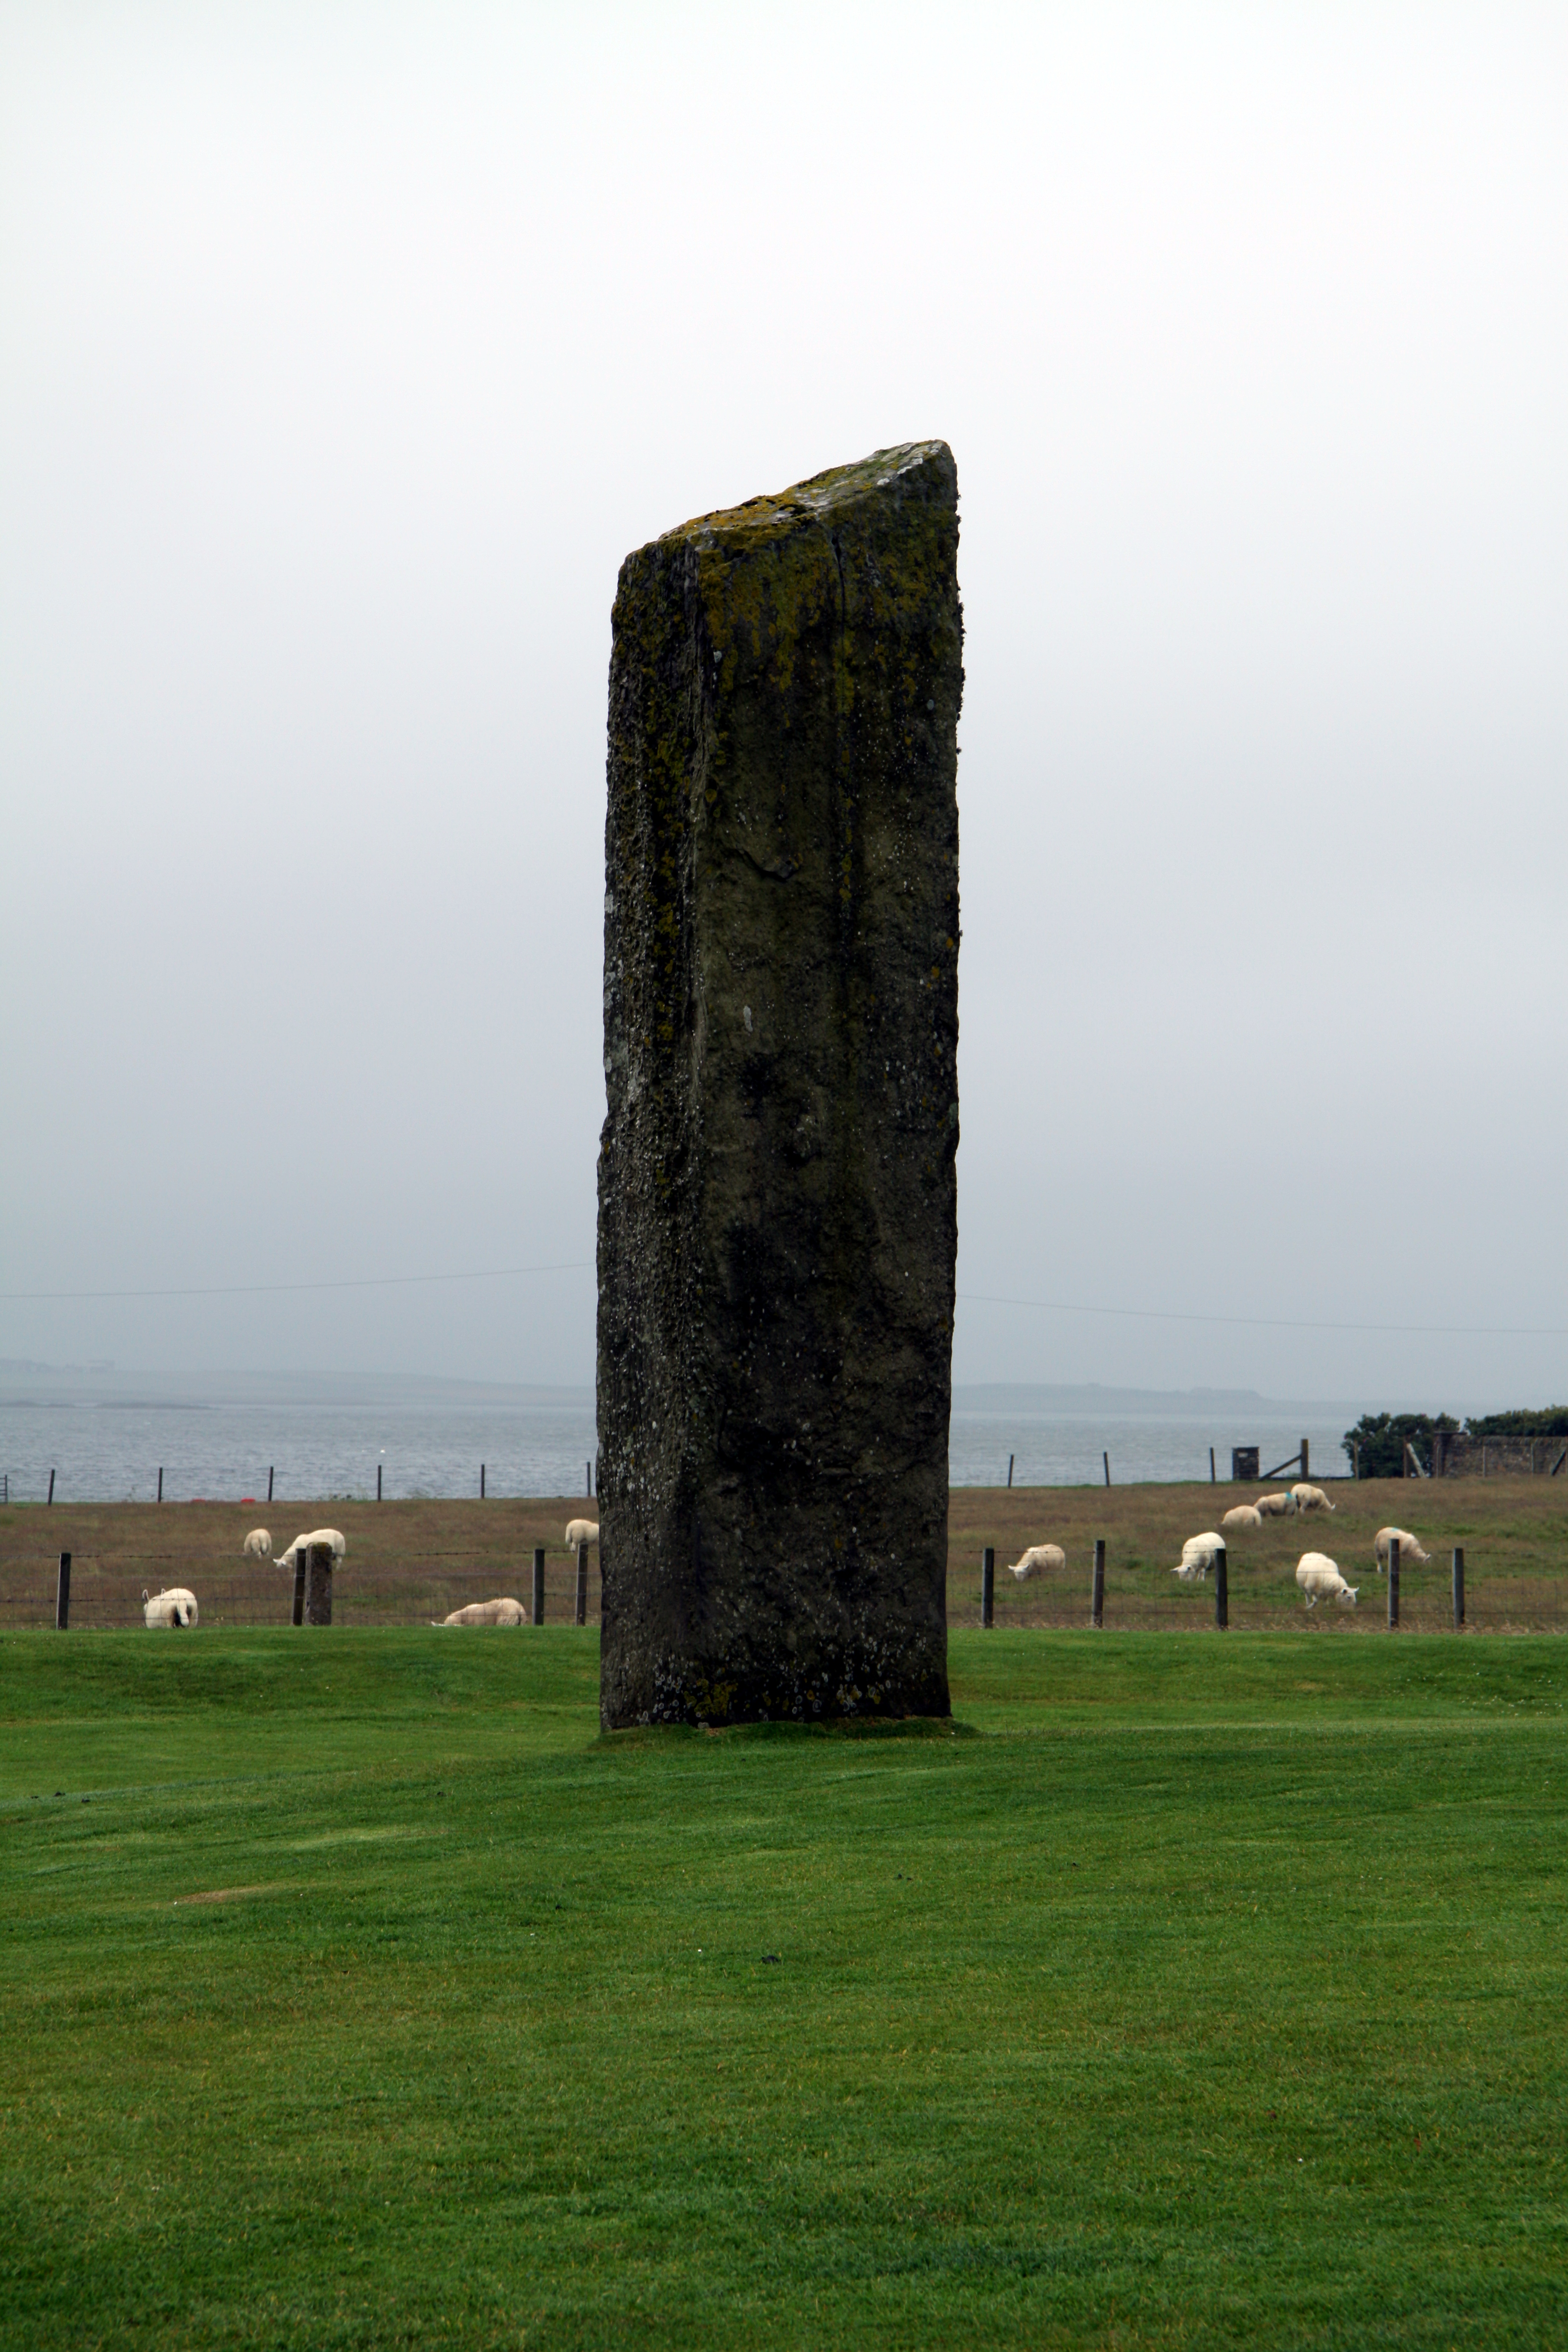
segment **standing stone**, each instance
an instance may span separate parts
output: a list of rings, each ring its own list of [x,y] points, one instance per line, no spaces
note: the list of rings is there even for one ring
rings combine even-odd
[[[955,465],[945,444],[900,447],[668,533],[626,559],[617,584],[610,681],[604,1029],[608,1108],[599,1161],[598,1327],[603,1721],[607,1728],[643,1722],[949,1714],[945,1611],[947,1472],[956,1232],[958,866],[956,732],[963,681]]]

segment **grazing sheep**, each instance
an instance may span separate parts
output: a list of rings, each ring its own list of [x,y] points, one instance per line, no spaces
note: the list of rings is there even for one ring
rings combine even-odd
[[[1301,1556],[1295,1571],[1295,1579],[1306,1596],[1306,1607],[1310,1611],[1321,1598],[1331,1597],[1337,1599],[1342,1606],[1356,1606],[1358,1588],[1352,1588],[1346,1582],[1333,1559],[1319,1552],[1309,1552]]]
[[[271,1552],[271,1539],[269,1531],[262,1527],[251,1531],[245,1538],[242,1549],[244,1556],[262,1559],[269,1559]]]
[[[1291,1515],[1299,1508],[1292,1492],[1285,1491],[1259,1496],[1255,1507],[1264,1517],[1273,1517]]]
[[[1262,1526],[1262,1516],[1255,1507],[1248,1505],[1238,1505],[1226,1511],[1223,1516],[1221,1523],[1222,1529],[1228,1531],[1257,1528]]]
[[[142,1595],[145,1626],[150,1629],[195,1626],[198,1621],[198,1605],[195,1593],[185,1588],[171,1588],[150,1597],[144,1587]]]
[[[1397,1527],[1385,1527],[1378,1530],[1374,1541],[1374,1559],[1378,1572],[1387,1573],[1391,1540],[1398,1540],[1402,1565],[1426,1563],[1431,1556],[1414,1535]]]
[[[527,1613],[516,1598],[503,1597],[486,1601],[470,1603],[449,1613],[443,1621],[430,1621],[447,1626],[516,1626],[529,1622]]]
[[[1010,1571],[1020,1582],[1040,1570],[1065,1569],[1066,1554],[1060,1547],[1051,1543],[1032,1546],[1025,1551],[1017,1562],[1010,1564]]]
[[[277,1565],[281,1569],[291,1570],[297,1565],[297,1557],[300,1552],[321,1547],[329,1547],[332,1552],[334,1567],[346,1552],[346,1540],[340,1531],[327,1527],[296,1536],[286,1553],[277,1556]]]
[[[1223,1537],[1212,1529],[1191,1538],[1184,1544],[1182,1562],[1171,1571],[1186,1582],[1205,1579],[1215,1554],[1226,1548]]]
[[[599,1540],[599,1528],[597,1525],[584,1518],[574,1518],[568,1523],[565,1531],[565,1545],[574,1554],[579,1544],[585,1542],[595,1547]]]
[[[1298,1512],[1324,1509],[1333,1512],[1337,1507],[1320,1486],[1304,1482],[1297,1482],[1289,1491],[1294,1499]]]

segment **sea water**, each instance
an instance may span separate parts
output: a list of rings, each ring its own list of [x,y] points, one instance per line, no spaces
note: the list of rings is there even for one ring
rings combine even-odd
[[[311,1399],[304,1402],[38,1395],[0,1397],[0,1466],[12,1501],[43,1501],[54,1471],[56,1502],[155,1499],[161,1469],[164,1499],[253,1500],[264,1506],[271,1476],[274,1501],[375,1496],[378,1469],[385,1498],[479,1496],[481,1473],[489,1496],[584,1496],[589,1490],[597,1442],[592,1395],[587,1390],[534,1402]],[[1112,1482],[1207,1479],[1212,1444],[1219,1479],[1228,1478],[1232,1444],[1259,1444],[1264,1474],[1309,1439],[1313,1476],[1343,1475],[1348,1466],[1339,1441],[1354,1414],[1306,1416],[1304,1408],[1234,1407],[1209,1416],[1091,1409],[1068,1414],[966,1407],[960,1391],[950,1426],[949,1476],[952,1486],[1033,1486],[1102,1482],[1108,1454]]]

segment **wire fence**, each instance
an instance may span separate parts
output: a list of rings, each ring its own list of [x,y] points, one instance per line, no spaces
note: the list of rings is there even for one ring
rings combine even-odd
[[[295,1580],[271,1563],[196,1570],[181,1553],[161,1552],[74,1555],[70,1566],[68,1626],[90,1632],[143,1627],[143,1597],[178,1587],[196,1591],[200,1625],[213,1627],[289,1626]],[[474,1550],[378,1562],[371,1570],[345,1565],[333,1574],[332,1622],[349,1628],[429,1625],[473,1601],[511,1597],[529,1613],[532,1605],[532,1555],[510,1561]],[[1228,1568],[1227,1627],[1239,1632],[1381,1633],[1387,1625],[1387,1578],[1353,1570],[1360,1596],[1353,1609],[1323,1599],[1310,1611],[1292,1578],[1252,1570],[1232,1555]],[[1463,1630],[1468,1633],[1540,1634],[1568,1632],[1568,1573],[1510,1571],[1466,1559]],[[1205,1580],[1171,1591],[1152,1580],[1160,1573],[1109,1555],[1102,1586],[1101,1623],[1108,1629],[1197,1633],[1215,1629],[1214,1584]],[[1035,1578],[1019,1587],[1004,1571],[994,1586],[992,1623],[998,1629],[1065,1629],[1091,1623],[1094,1598],[1089,1576]],[[38,1553],[0,1564],[0,1630],[52,1627],[56,1622],[60,1555]],[[1434,1561],[1400,1568],[1399,1630],[1425,1633],[1455,1632],[1451,1561]],[[577,1572],[573,1554],[546,1549],[543,1622],[574,1622]],[[965,1563],[949,1568],[949,1626],[979,1626],[984,1620],[980,1567]],[[601,1587],[596,1552],[590,1551],[584,1622],[599,1625]]]
[[[531,1612],[534,1550],[545,1550],[545,1622],[572,1622],[575,1613],[575,1523],[598,1519],[596,1501],[540,1496],[363,1502],[324,1497],[272,1510],[236,1503],[28,1506],[0,1511],[0,1629],[53,1625],[61,1552],[73,1555],[69,1624],[88,1629],[142,1626],[142,1595],[180,1586],[195,1593],[202,1625],[288,1624],[294,1587],[290,1571],[242,1551],[250,1529],[269,1519],[279,1554],[296,1530],[329,1523],[344,1533],[347,1552],[331,1577],[334,1623],[348,1626],[427,1624],[472,1601],[511,1597]],[[1437,1633],[1453,1628],[1451,1548],[1464,1548],[1466,1631],[1539,1634],[1568,1631],[1568,1479],[1522,1475],[1508,1480],[1340,1484],[1331,1505],[1302,1517],[1274,1517],[1232,1537],[1226,1556],[1230,1629],[1370,1633],[1386,1627],[1386,1583],[1373,1563],[1378,1529],[1415,1520],[1424,1560],[1407,1544],[1401,1563],[1400,1630]],[[1188,1584],[1171,1573],[1188,1538],[1217,1524],[1234,1489],[1191,1484],[1106,1488],[952,1489],[949,1496],[947,1619],[955,1628],[980,1623],[982,1553],[994,1549],[994,1622],[999,1628],[1078,1627],[1090,1622],[1093,1542],[1105,1541],[1102,1625],[1124,1630],[1207,1631],[1215,1625],[1213,1579]],[[1306,1551],[1327,1552],[1359,1595],[1353,1609],[1325,1598],[1309,1611],[1294,1573]],[[1058,1564],[1016,1581],[1007,1566],[1032,1547],[1049,1546]],[[599,1622],[599,1556],[590,1549],[585,1622]]]
[[[195,1591],[199,1627],[257,1627],[291,1623],[294,1574],[269,1562],[195,1572],[186,1556],[166,1552],[71,1555],[68,1623],[72,1630],[100,1631],[143,1627],[143,1599],[174,1588]],[[459,1552],[380,1565],[369,1574],[342,1569],[332,1576],[332,1623],[348,1627],[416,1625],[436,1622],[476,1601],[511,1598],[532,1609],[532,1555],[513,1564],[479,1552]],[[0,1629],[16,1630],[56,1625],[60,1555],[36,1556],[0,1564]],[[576,1562],[573,1554],[546,1551],[543,1622],[571,1624],[575,1613]],[[591,1549],[585,1600],[585,1622],[599,1622],[600,1581],[595,1556]]]
[[[1456,1624],[1451,1554],[1399,1567],[1397,1631],[1425,1633],[1544,1634],[1568,1633],[1568,1569],[1509,1569],[1467,1549],[1463,1576],[1463,1622]],[[1247,1632],[1377,1633],[1388,1630],[1388,1579],[1371,1567],[1341,1562],[1345,1579],[1358,1592],[1353,1606],[1321,1598],[1310,1609],[1290,1566],[1262,1568],[1247,1563],[1233,1548],[1227,1558],[1226,1630]],[[1126,1559],[1108,1547],[1100,1614],[1102,1627],[1128,1631],[1215,1631],[1215,1580],[1178,1583],[1168,1570]],[[1087,1561],[1079,1572],[1054,1571],[1019,1585],[1000,1567],[994,1584],[992,1622],[996,1628],[1068,1628],[1094,1622],[1093,1571]],[[978,1562],[948,1575],[949,1626],[984,1623],[983,1574]]]
[[[0,1509],[9,1506],[92,1507],[141,1506],[152,1502],[173,1506],[224,1504],[256,1509],[293,1507],[306,1503],[440,1502],[467,1500],[526,1501],[547,1490],[552,1481],[541,1478],[537,1467],[478,1462],[460,1496],[449,1485],[374,1471],[364,1484],[334,1484],[280,1474],[276,1465],[247,1475],[229,1473],[206,1475],[171,1465],[146,1472],[144,1483],[115,1495],[79,1491],[69,1466],[0,1470]],[[596,1487],[595,1465],[584,1460],[578,1472],[583,1497],[592,1502]]]

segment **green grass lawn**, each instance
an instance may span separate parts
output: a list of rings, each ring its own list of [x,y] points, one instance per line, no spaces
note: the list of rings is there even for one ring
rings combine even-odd
[[[955,1730],[932,1736],[596,1735],[596,1637],[542,1631],[16,1634],[0,1641],[0,2345],[12,2346],[1150,2345],[1560,2347],[1568,2341],[1563,1769],[1568,1652],[1557,1639],[1323,1641],[1064,1632],[954,1634]]]

